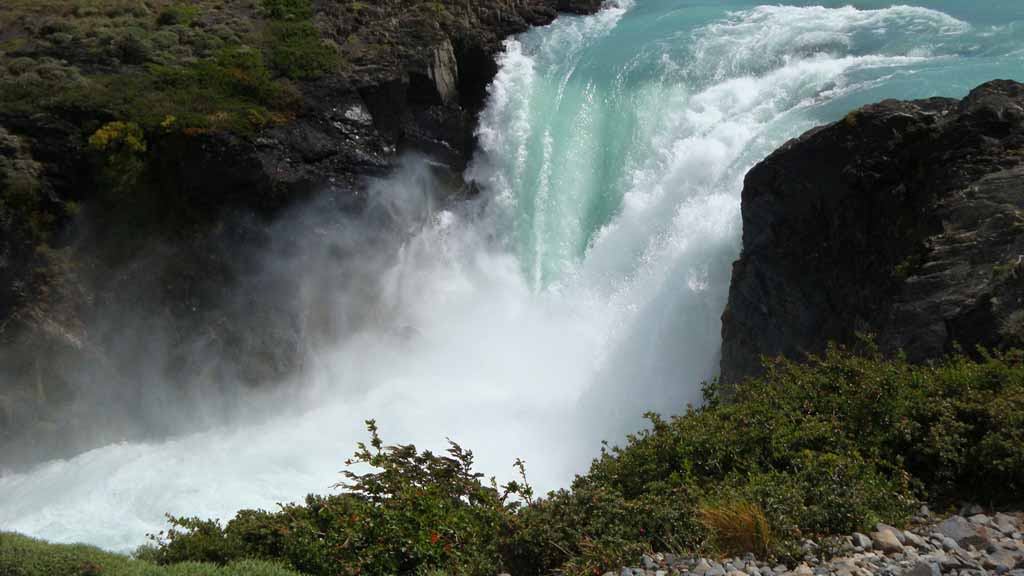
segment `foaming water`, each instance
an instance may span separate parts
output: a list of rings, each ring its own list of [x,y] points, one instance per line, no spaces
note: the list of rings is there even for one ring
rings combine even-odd
[[[972,22],[968,15],[918,7],[759,7],[736,2],[713,6],[678,0],[640,0],[612,4],[595,17],[566,17],[508,42],[479,130],[480,152],[467,174],[483,186],[481,198],[452,205],[433,197],[424,159],[410,159],[395,177],[371,190],[374,200],[400,221],[403,235],[375,250],[387,253],[368,266],[362,288],[309,302],[310,314],[351,314],[365,320],[331,345],[313,351],[304,372],[274,401],[283,407],[274,417],[157,443],[121,443],[0,479],[0,527],[60,541],[85,541],[124,551],[162,527],[164,513],[226,518],[241,507],[265,507],[327,490],[370,417],[378,419],[386,440],[439,448],[447,436],[476,451],[480,470],[508,477],[514,457],[526,458],[531,479],[543,490],[563,485],[595,455],[601,438],[614,441],[638,425],[643,410],[672,412],[699,398],[699,382],[716,374],[721,313],[740,236],[739,196],[745,171],[773,148],[815,124],[840,117],[853,106],[885,97],[961,96],[972,84],[1021,71],[1019,24]]]

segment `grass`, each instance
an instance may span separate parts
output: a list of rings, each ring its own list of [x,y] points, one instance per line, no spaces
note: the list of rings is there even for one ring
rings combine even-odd
[[[721,552],[732,555],[751,553],[763,558],[768,556],[775,546],[770,525],[764,512],[758,504],[747,502],[737,502],[718,505],[705,505],[698,508],[697,513],[700,522],[708,532],[717,549]]]
[[[270,562],[255,560],[244,560],[223,566],[208,563],[186,562],[168,566],[159,566],[143,561],[103,551],[95,547],[79,544],[75,545],[53,544],[14,533],[0,532],[0,573],[4,576],[299,576],[299,573]]]

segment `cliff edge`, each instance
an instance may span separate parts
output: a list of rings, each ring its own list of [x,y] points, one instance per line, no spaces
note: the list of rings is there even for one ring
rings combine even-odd
[[[872,333],[883,352],[903,352],[915,363],[938,357],[960,346],[969,353],[979,346],[994,348],[1024,345],[1024,84],[1000,79],[975,88],[963,101],[941,98],[907,102],[890,100],[856,110],[838,122],[812,130],[782,147],[747,173],[742,194],[743,243],[741,257],[734,265],[728,304],[723,315],[721,380],[731,382],[759,373],[761,355],[797,358],[822,351],[828,342],[854,343],[860,333]]]

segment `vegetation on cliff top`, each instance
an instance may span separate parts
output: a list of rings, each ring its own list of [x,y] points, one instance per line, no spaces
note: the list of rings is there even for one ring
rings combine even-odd
[[[1024,489],[1024,354],[986,355],[979,361],[958,355],[934,366],[917,366],[871,353],[857,355],[835,348],[803,365],[781,359],[770,363],[765,377],[744,382],[727,393],[709,385],[705,405],[668,420],[651,415],[652,427],[630,438],[623,447],[606,450],[570,488],[535,499],[525,479],[501,487],[472,470],[472,454],[453,443],[447,456],[418,451],[412,446],[384,446],[372,421],[370,445],[361,444],[351,463],[374,470],[365,474],[348,473],[343,494],[308,497],[304,504],[283,505],[279,511],[244,510],[226,524],[195,518],[172,518],[169,532],[154,536],[155,546],[142,549],[141,556],[163,565],[195,560],[226,563],[248,558],[279,560],[306,574],[405,574],[441,571],[452,574],[490,575],[504,569],[516,574],[537,574],[560,568],[571,574],[599,574],[634,561],[642,552],[756,552],[785,558],[803,537],[825,538],[868,528],[876,522],[903,524],[923,500],[940,507],[962,499],[998,505]]]
[[[13,282],[28,286],[26,270],[47,266],[34,253],[56,246],[80,204],[119,200],[88,213],[100,217],[142,222],[157,212],[175,222],[165,227],[186,236],[210,222],[221,204],[180,198],[179,173],[147,175],[144,168],[162,165],[165,172],[192,168],[184,158],[167,158],[182,151],[189,138],[210,134],[239,136],[250,141],[265,128],[286,124],[316,108],[325,90],[341,95],[402,77],[408,68],[423,72],[433,46],[448,38],[494,50],[503,36],[521,29],[507,22],[524,22],[519,11],[532,14],[533,5],[518,5],[512,10],[501,0],[378,0],[373,2],[292,0],[7,0],[0,2],[0,232],[0,250],[11,253]],[[112,126],[137,126],[149,148],[125,155],[123,148],[89,145]],[[144,240],[165,231],[147,220],[128,237]],[[93,229],[121,229],[117,223],[100,222]],[[5,305],[13,298],[0,294]]]

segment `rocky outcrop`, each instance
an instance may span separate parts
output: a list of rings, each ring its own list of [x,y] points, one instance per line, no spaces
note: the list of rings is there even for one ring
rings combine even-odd
[[[912,102],[888,101],[858,109],[837,123],[814,129],[783,146],[747,174],[742,195],[743,245],[741,257],[734,265],[728,304],[723,316],[721,374],[724,382],[759,373],[761,355],[799,358],[822,351],[828,342],[854,343],[860,333],[872,333],[883,352],[903,352],[913,361],[924,361],[951,352],[958,345],[968,351],[1024,344],[1024,85],[1011,81],[994,81],[976,88],[962,101],[940,98]]]

